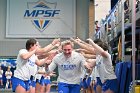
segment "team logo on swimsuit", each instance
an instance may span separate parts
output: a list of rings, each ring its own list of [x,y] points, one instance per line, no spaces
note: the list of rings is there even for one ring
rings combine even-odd
[[[41,32],[43,32],[51,23],[54,19],[58,19],[59,18],[60,10],[58,9],[56,9],[57,4],[56,2],[50,3],[52,2],[48,2],[44,0],[40,0],[36,2],[27,2],[27,10],[25,10],[24,14],[24,18],[26,19],[30,19],[33,25]]]

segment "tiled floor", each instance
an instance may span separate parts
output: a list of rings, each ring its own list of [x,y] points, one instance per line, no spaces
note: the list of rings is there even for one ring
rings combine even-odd
[[[11,93],[15,93],[11,91],[13,90],[9,89],[0,89],[0,93]],[[59,92],[52,90],[54,91],[49,92],[52,93],[57,93]]]
[[[12,92],[12,89],[6,89],[2,86],[0,86],[0,93],[13,93],[15,92]],[[54,84],[51,88],[51,92],[49,93],[58,93],[56,89],[58,87],[55,85]]]

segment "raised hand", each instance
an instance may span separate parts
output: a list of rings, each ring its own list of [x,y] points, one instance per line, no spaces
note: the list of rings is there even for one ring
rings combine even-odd
[[[56,44],[60,44],[60,38],[56,39],[54,39],[51,44],[55,46]]]
[[[92,42],[94,41],[90,38],[88,38],[87,41]]]
[[[55,44],[56,48],[57,47],[61,46],[61,42],[60,41],[56,43],[58,44]]]
[[[75,40],[78,42],[82,42],[82,40],[81,39],[77,37]]]
[[[82,40],[77,37],[76,39],[72,38],[70,38],[71,41],[75,43],[82,42]]]
[[[87,41],[89,41],[89,44],[93,44],[94,43],[92,39],[90,38],[88,38]]]

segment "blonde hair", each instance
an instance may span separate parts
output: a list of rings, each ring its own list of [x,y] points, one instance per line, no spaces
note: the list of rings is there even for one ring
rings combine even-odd
[[[63,50],[63,46],[67,45],[71,45],[73,49],[74,45],[73,42],[69,41],[71,40],[66,40],[62,42],[61,43],[62,48]]]
[[[8,66],[9,70],[11,67],[12,66]]]

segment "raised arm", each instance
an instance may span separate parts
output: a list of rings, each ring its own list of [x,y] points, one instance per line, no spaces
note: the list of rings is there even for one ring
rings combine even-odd
[[[29,59],[34,53],[35,55],[35,53],[37,49],[37,48],[32,51],[20,53],[20,57],[25,60]],[[21,52],[22,52],[22,50],[18,51]]]
[[[95,49],[89,44],[79,39],[80,38],[75,39],[71,38],[71,42],[72,41],[77,44],[82,48],[88,51],[91,51],[93,55],[94,53],[95,55]]]
[[[36,52],[36,54],[40,55],[40,54],[51,51],[53,49],[58,46],[56,45],[60,43],[60,39],[55,39],[52,41],[53,42],[43,48],[38,48]]]
[[[77,49],[73,49],[77,52],[84,52],[86,54],[92,54],[94,53],[85,49],[79,48]]]
[[[90,39],[87,39],[94,48],[95,48],[97,54],[98,52],[100,55],[104,57],[108,57],[108,53],[107,50],[103,49],[104,48],[101,48],[105,46],[103,44],[99,46],[100,45],[95,44],[92,39],[88,38]]]

